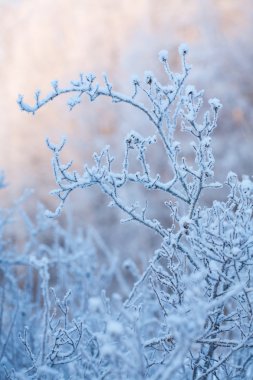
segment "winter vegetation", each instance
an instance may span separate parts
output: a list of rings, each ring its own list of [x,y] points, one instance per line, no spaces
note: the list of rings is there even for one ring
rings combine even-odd
[[[217,98],[210,99],[207,107],[203,101],[203,93],[187,82],[191,68],[187,61],[188,47],[183,44],[178,48],[183,70],[178,74],[171,70],[167,51],[161,51],[158,56],[167,79],[163,85],[152,72],[145,72],[143,81],[133,76],[131,93],[127,95],[117,92],[105,74],[101,86],[93,74],[82,74],[67,87],[61,87],[57,81],[52,81],[52,91],[44,98],[36,91],[34,105],[28,105],[20,95],[17,102],[22,110],[34,114],[57,96],[67,94],[69,110],[77,106],[85,95],[91,101],[104,97],[144,114],[148,125],[153,127],[153,135],[143,135],[138,131],[129,131],[124,141],[122,161],[119,165],[108,147],[93,156],[94,166],[84,165],[83,171],[72,170],[72,162],[64,163],[61,157],[67,140],[54,144],[48,138],[47,145],[52,154],[52,166],[57,188],[51,192],[59,201],[55,211],[45,211],[39,206],[36,222],[31,221],[18,204],[14,210],[1,212],[1,266],[0,345],[1,379],[95,379],[210,380],[253,379],[253,279],[253,226],[252,219],[253,185],[249,177],[245,176],[240,180],[235,173],[229,171],[225,184],[219,184],[214,177],[214,159],[211,142],[221,104]],[[123,262],[106,247],[98,234],[91,229],[85,233],[80,226],[78,233],[61,227],[56,221],[72,191],[96,186],[108,197],[110,206],[118,208],[123,215],[122,223],[137,222],[161,237],[161,244],[142,273],[131,257]],[[147,199],[136,200],[125,197],[129,186],[143,187],[149,192],[165,195],[166,223],[153,217],[152,208]],[[27,238],[22,250],[11,241],[5,231],[13,221],[16,212],[21,212],[27,231]],[[165,170],[159,174],[153,166],[151,150],[154,145],[163,152]],[[214,200],[210,207],[203,202],[203,193],[219,192],[223,186],[228,196],[222,201]],[[191,154],[185,152],[185,142],[189,143]],[[0,185],[4,187],[4,176]]]

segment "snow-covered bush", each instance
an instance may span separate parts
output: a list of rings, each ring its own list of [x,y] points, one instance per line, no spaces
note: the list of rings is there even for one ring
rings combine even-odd
[[[82,273],[77,263],[70,257],[74,287],[78,294],[73,294],[75,306],[70,310],[71,318],[66,317],[68,293],[62,301],[58,300],[57,290],[53,293],[55,302],[63,316],[63,322],[53,322],[49,314],[48,267],[50,260],[36,262],[41,280],[44,306],[41,337],[38,333],[39,327],[33,323],[34,351],[29,344],[26,331],[21,333],[21,340],[30,357],[31,371],[25,373],[33,378],[94,379],[151,379],[155,380],[180,379],[253,379],[253,343],[252,280],[253,228],[252,219],[253,185],[249,178],[245,177],[240,181],[234,173],[229,173],[225,184],[228,191],[227,198],[222,202],[214,201],[210,208],[201,201],[202,193],[223,187],[214,180],[214,159],[211,146],[211,136],[217,125],[217,116],[222,104],[215,98],[209,100],[209,110],[203,110],[203,93],[187,83],[190,67],[186,61],[188,49],[184,44],[178,49],[182,64],[182,73],[175,73],[170,69],[167,51],[160,52],[159,58],[168,80],[162,85],[151,72],[145,72],[144,80],[134,77],[132,81],[133,92],[128,96],[115,91],[105,74],[103,87],[97,83],[94,74],[82,75],[65,88],[61,88],[57,81],[52,82],[52,91],[43,99],[38,91],[35,95],[35,105],[31,106],[25,103],[21,95],[18,100],[21,110],[33,113],[61,94],[71,94],[68,104],[71,111],[80,102],[85,94],[92,102],[99,97],[109,97],[113,103],[125,103],[145,114],[148,122],[154,127],[154,136],[142,136],[139,132],[130,131],[124,140],[124,156],[120,171],[115,169],[114,159],[108,146],[94,156],[94,163],[92,167],[85,165],[82,173],[72,170],[72,163],[62,164],[61,156],[66,140],[55,146],[49,139],[47,143],[53,155],[52,165],[58,188],[51,193],[59,199],[59,205],[55,212],[47,212],[47,217],[54,217],[60,214],[69,195],[74,189],[98,186],[110,199],[110,205],[119,208],[126,216],[124,222],[137,221],[161,236],[161,246],[154,254],[143,274],[138,275],[138,269],[130,259],[125,264],[135,279],[135,283],[128,295],[120,293],[125,298],[122,303],[119,294],[108,299],[100,285],[100,271],[94,284],[82,285]],[[146,199],[127,201],[124,191],[130,183],[164,195],[168,216],[166,225],[153,217]],[[149,149],[156,144],[163,152],[167,169],[165,173],[155,173]],[[184,154],[185,135],[191,138],[192,155]],[[101,290],[89,299],[88,303],[78,301],[94,290],[89,285]],[[138,170],[133,162],[133,153],[137,154]],[[120,273],[122,265],[118,263],[113,273]],[[6,377],[15,378],[15,371],[6,373]],[[57,250],[53,250],[52,263],[57,256]],[[77,319],[68,326],[72,317]],[[5,354],[5,360],[12,361]],[[71,362],[66,365],[66,358]]]
[[[0,326],[0,379],[57,379],[74,378],[97,378],[97,373],[103,373],[104,364],[97,364],[103,356],[98,353],[109,341],[105,336],[119,335],[121,324],[113,319],[106,293],[112,293],[112,288],[116,287],[121,294],[126,294],[129,290],[129,283],[124,278],[119,270],[118,257],[112,257],[104,243],[95,231],[90,229],[85,237],[82,230],[74,232],[69,228],[64,229],[55,221],[50,220],[46,217],[44,208],[39,208],[36,220],[32,221],[21,206],[1,215],[1,235],[0,280],[1,285]],[[15,244],[6,231],[7,227],[17,228],[19,213],[27,230],[27,236],[24,244]],[[122,302],[120,295],[114,292],[112,296],[111,309],[117,310]]]

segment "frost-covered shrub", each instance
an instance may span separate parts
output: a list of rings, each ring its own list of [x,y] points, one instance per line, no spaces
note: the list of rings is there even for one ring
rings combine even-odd
[[[55,212],[47,212],[47,216],[52,217],[59,215],[70,193],[76,189],[97,186],[110,198],[110,205],[118,208],[127,215],[123,222],[137,221],[161,236],[161,247],[154,254],[143,274],[139,275],[138,270],[130,260],[126,266],[137,280],[122,304],[119,295],[107,300],[106,295],[92,297],[87,306],[77,307],[80,325],[75,321],[73,328],[77,337],[70,346],[80,345],[75,358],[68,370],[59,370],[64,378],[107,379],[140,379],[149,378],[154,380],[181,379],[251,379],[253,374],[252,252],[253,248],[252,232],[252,207],[253,185],[248,177],[239,180],[235,174],[229,172],[225,186],[229,191],[227,198],[222,202],[215,201],[210,208],[201,203],[201,194],[222,187],[214,178],[214,159],[211,146],[211,136],[217,125],[217,116],[222,104],[215,98],[209,100],[209,110],[202,110],[203,93],[187,83],[190,67],[185,60],[189,50],[185,44],[179,48],[182,65],[182,73],[175,73],[170,69],[167,51],[160,52],[159,58],[169,81],[162,85],[151,72],[146,72],[143,81],[134,77],[132,83],[133,91],[129,96],[116,92],[106,75],[103,87],[97,83],[94,74],[82,75],[66,88],[61,88],[56,81],[52,82],[52,91],[43,99],[37,91],[34,106],[28,106],[20,95],[18,102],[22,110],[33,113],[61,94],[73,94],[68,103],[70,110],[80,103],[85,94],[92,101],[102,96],[110,98],[115,103],[125,103],[145,114],[155,131],[155,136],[143,136],[138,132],[131,130],[124,140],[124,157],[121,171],[114,169],[114,158],[107,147],[94,156],[94,166],[85,165],[82,173],[71,169],[72,163],[63,164],[60,157],[66,140],[55,146],[49,139],[47,143],[53,155],[52,165],[58,188],[51,193],[59,199],[59,205]],[[168,222],[165,226],[151,215],[149,205],[146,200],[126,202],[123,191],[130,183],[140,185],[151,191],[164,193],[167,199],[164,205],[168,211]],[[167,167],[166,177],[154,171],[148,152],[152,144],[160,144]],[[50,371],[58,370],[59,365],[51,359],[55,354],[55,350],[41,368],[49,372],[43,378],[50,378]],[[183,151],[184,134],[190,135],[193,160]],[[139,163],[139,170],[135,170],[131,164],[135,152]],[[51,321],[44,322],[44,328],[48,333]],[[78,333],[82,322],[83,333],[79,343]],[[68,329],[64,327],[62,331],[64,344]],[[34,373],[35,378],[40,378],[38,369]],[[85,295],[85,290],[80,287],[79,294]]]
[[[9,210],[1,214],[0,301],[0,379],[47,379],[88,378],[88,374],[94,378],[99,371],[103,372],[103,366],[96,368],[95,362],[102,358],[98,351],[103,348],[102,341],[106,341],[105,336],[110,333],[112,337],[116,334],[119,323],[115,319],[115,324],[109,308],[106,292],[111,293],[115,286],[122,295],[129,291],[129,285],[118,269],[117,257],[112,257],[100,237],[91,229],[85,237],[82,230],[74,232],[70,229],[65,229],[46,217],[44,208],[40,207],[35,222],[31,220],[21,206],[17,209]],[[27,232],[24,244],[16,243],[9,236],[7,228],[20,226],[18,219],[20,213]],[[120,296],[114,292],[112,305],[116,310],[121,301]],[[108,333],[104,327],[108,323],[108,327]]]

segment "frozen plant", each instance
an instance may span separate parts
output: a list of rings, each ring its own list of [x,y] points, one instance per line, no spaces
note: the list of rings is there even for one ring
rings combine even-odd
[[[222,202],[215,201],[211,207],[203,206],[200,201],[203,193],[223,186],[214,180],[214,159],[211,146],[211,136],[217,125],[217,117],[222,104],[215,98],[209,100],[209,110],[203,111],[203,91],[197,91],[194,86],[187,84],[190,67],[186,61],[188,49],[184,43],[179,49],[182,65],[181,73],[174,73],[170,68],[167,51],[160,52],[159,58],[167,78],[166,84],[161,84],[151,71],[145,72],[143,81],[135,76],[132,81],[133,92],[128,96],[115,91],[107,76],[104,76],[104,86],[98,85],[94,74],[82,75],[65,88],[61,88],[57,81],[52,82],[52,91],[43,99],[37,91],[34,105],[29,106],[20,95],[17,102],[22,110],[33,113],[58,96],[64,94],[71,94],[68,104],[71,111],[86,94],[91,101],[103,96],[111,99],[113,103],[126,103],[142,112],[154,128],[155,136],[142,136],[139,132],[130,131],[124,140],[124,157],[121,171],[114,170],[114,159],[108,146],[94,156],[94,166],[85,165],[82,173],[71,169],[72,163],[62,164],[61,154],[66,140],[55,146],[49,139],[47,143],[53,155],[52,165],[58,188],[51,193],[60,200],[56,211],[46,213],[50,218],[59,215],[69,194],[76,189],[97,186],[110,198],[110,205],[117,207],[126,215],[124,222],[137,221],[161,236],[161,247],[154,254],[143,274],[137,279],[118,316],[117,322],[106,326],[114,337],[114,344],[105,345],[101,352],[109,358],[115,357],[111,350],[116,345],[118,359],[112,360],[113,368],[108,368],[108,379],[116,370],[116,378],[149,378],[153,380],[184,379],[202,380],[217,379],[251,379],[253,374],[253,286],[252,282],[253,260],[252,218],[253,184],[249,177],[244,177],[241,182],[234,173],[229,173],[225,184],[229,191],[227,198]],[[168,211],[168,222],[166,226],[151,216],[149,205],[144,198],[139,202],[127,202],[121,192],[130,183],[140,185],[151,191],[162,192],[167,198],[164,205]],[[148,148],[154,144],[162,145],[164,160],[167,166],[166,178],[152,169],[152,161],[148,155]],[[138,343],[139,358],[136,362],[136,372],[129,372],[128,361],[131,356],[131,345],[123,344],[127,337]],[[193,159],[185,154],[182,147],[184,140],[176,141],[184,133],[190,136]],[[131,164],[134,152],[139,163],[139,170],[134,170]],[[136,335],[123,336],[129,328]],[[121,329],[120,321],[127,328]],[[134,264],[128,264],[129,268],[134,268]],[[133,321],[133,311],[136,316]]]
[[[109,365],[107,358],[102,361],[102,354],[105,338],[109,334],[112,340],[120,333],[118,322],[110,310],[118,310],[122,302],[117,294],[113,295],[112,303],[109,307],[106,295],[112,287],[112,283],[117,286],[119,293],[126,294],[130,287],[117,267],[117,257],[111,260],[108,250],[99,236],[91,229],[85,237],[82,231],[77,232],[59,226],[56,220],[51,220],[44,216],[45,209],[40,206],[34,222],[24,211],[24,205],[19,204],[16,208],[0,214],[1,249],[0,264],[0,379],[44,379],[48,380],[78,378],[97,378],[99,372],[103,375]],[[27,235],[24,244],[16,243],[9,235],[7,228],[14,230],[21,226],[17,221],[19,214],[27,231]],[[104,329],[108,322],[108,332]]]

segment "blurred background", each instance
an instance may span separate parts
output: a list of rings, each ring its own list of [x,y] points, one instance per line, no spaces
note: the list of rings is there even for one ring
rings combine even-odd
[[[189,81],[199,89],[205,89],[205,98],[218,97],[223,104],[218,128],[215,132],[213,143],[216,160],[216,174],[218,180],[224,181],[227,171],[232,170],[240,175],[253,175],[253,109],[253,78],[252,74],[253,52],[253,4],[250,0],[55,0],[0,0],[0,167],[6,174],[7,189],[1,191],[1,207],[12,205],[23,193],[25,188],[33,188],[35,193],[27,203],[28,212],[33,215],[37,202],[41,202],[51,209],[57,207],[57,201],[48,194],[55,186],[50,162],[51,156],[44,142],[47,136],[57,143],[63,134],[69,139],[63,157],[74,159],[78,169],[86,162],[92,163],[92,151],[99,151],[105,144],[110,144],[114,155],[122,159],[123,138],[130,129],[144,128],[147,121],[126,105],[116,105],[105,99],[99,99],[90,105],[86,98],[71,113],[66,106],[67,98],[62,97],[47,105],[34,116],[21,113],[16,103],[18,94],[24,94],[25,101],[33,103],[34,90],[41,89],[44,95],[50,90],[50,81],[57,79],[62,86],[79,76],[80,72],[94,72],[100,81],[103,72],[107,72],[116,89],[123,92],[128,90],[132,74],[136,74],[142,78],[144,70],[151,70],[161,79],[163,70],[156,56],[161,49],[168,49],[172,67],[178,69],[178,45],[182,42],[188,43],[190,50],[188,61],[193,67]],[[61,222],[65,223],[66,214],[72,215],[72,222],[85,230],[91,225],[95,227],[112,250],[121,250],[123,256],[142,254],[147,258],[158,245],[157,238],[140,227],[138,234],[135,225],[119,225],[120,215],[113,209],[107,209],[108,199],[101,195],[98,188],[72,194]],[[154,198],[162,220],[166,220],[167,209],[163,211],[162,198]],[[130,198],[140,195],[139,190],[129,189]],[[158,167],[163,164],[162,156],[153,158]]]

